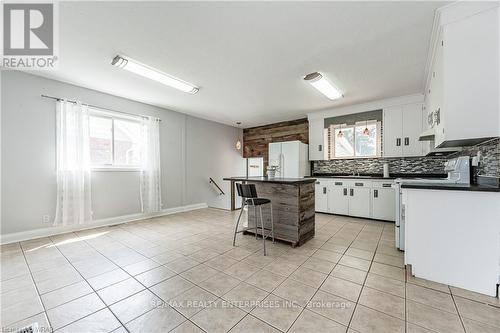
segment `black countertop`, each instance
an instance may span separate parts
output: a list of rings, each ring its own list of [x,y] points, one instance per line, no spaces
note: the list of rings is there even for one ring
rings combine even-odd
[[[453,184],[444,184],[420,183],[418,184],[401,184],[401,188],[415,189],[436,190],[442,190],[465,191],[488,192],[500,192],[500,188],[496,187],[481,185],[475,185]]]
[[[301,184],[312,183],[316,181],[316,179],[314,178],[283,178],[275,177],[277,178],[261,177],[247,177],[243,176],[241,177],[231,177],[223,178],[223,180],[229,181],[233,181],[266,182],[270,183],[293,184]]]
[[[408,178],[446,178],[448,174],[432,174],[414,173],[416,174],[411,173],[399,174],[396,173],[390,174],[390,177],[386,177],[384,178],[382,174],[361,174],[358,176],[354,176],[351,174],[329,174],[315,173],[310,177],[327,178],[337,178],[360,179],[385,179]]]

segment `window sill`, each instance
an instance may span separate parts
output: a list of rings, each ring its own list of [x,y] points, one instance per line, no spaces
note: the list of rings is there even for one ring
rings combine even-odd
[[[378,155],[374,156],[361,156],[343,157],[333,157],[335,158],[325,159],[328,160],[337,160],[354,159],[375,159],[382,158],[382,156]]]
[[[141,168],[137,167],[95,167],[91,168],[92,173],[93,172],[140,172],[141,170]]]

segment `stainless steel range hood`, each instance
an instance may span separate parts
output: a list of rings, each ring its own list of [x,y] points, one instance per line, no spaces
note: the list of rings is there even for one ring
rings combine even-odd
[[[430,128],[428,129],[422,133],[421,133],[419,137],[419,141],[434,141],[435,136],[435,132],[433,128]]]
[[[460,147],[451,147],[447,148],[434,148],[430,150],[431,151],[427,153],[426,156],[437,156],[435,157],[441,156],[445,156],[458,152],[462,151],[462,148]],[[434,146],[434,142],[432,140],[431,145],[431,147]]]
[[[421,133],[419,137],[419,141],[430,141],[429,144],[431,148],[431,150],[425,155],[428,156],[444,156],[452,154],[460,151],[463,149],[460,147],[456,147],[438,148],[434,148],[435,146],[434,140],[435,138],[435,132],[433,128],[431,128]]]

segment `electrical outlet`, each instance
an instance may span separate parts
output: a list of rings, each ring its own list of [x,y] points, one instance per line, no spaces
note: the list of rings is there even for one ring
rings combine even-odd
[[[43,223],[50,223],[50,215],[43,215],[42,219]]]

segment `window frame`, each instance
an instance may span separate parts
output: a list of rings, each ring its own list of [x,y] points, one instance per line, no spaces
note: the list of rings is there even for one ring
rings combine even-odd
[[[329,153],[329,160],[355,159],[359,159],[378,158],[382,156],[382,135],[381,131],[382,127],[381,121],[375,120],[370,120],[366,121],[359,121],[355,123],[350,125],[344,124],[333,124],[329,126],[330,132],[330,136],[329,149],[331,153]],[[356,127],[367,125],[365,124],[371,125],[375,124],[377,129],[376,146],[376,154],[369,156],[360,156],[356,155]],[[336,141],[335,130],[340,128],[345,129],[353,129],[353,155],[349,156],[343,156],[339,157],[335,156],[335,145]]]
[[[115,164],[115,120],[134,122],[142,126],[142,122],[143,118],[139,116],[128,115],[109,111],[101,110],[94,108],[89,108],[89,118],[92,117],[102,118],[111,120],[111,156],[112,164],[91,164],[91,171],[123,171],[127,172],[134,171],[141,171],[142,169],[140,165],[119,165]],[[89,122],[89,131],[90,129],[90,120]]]

